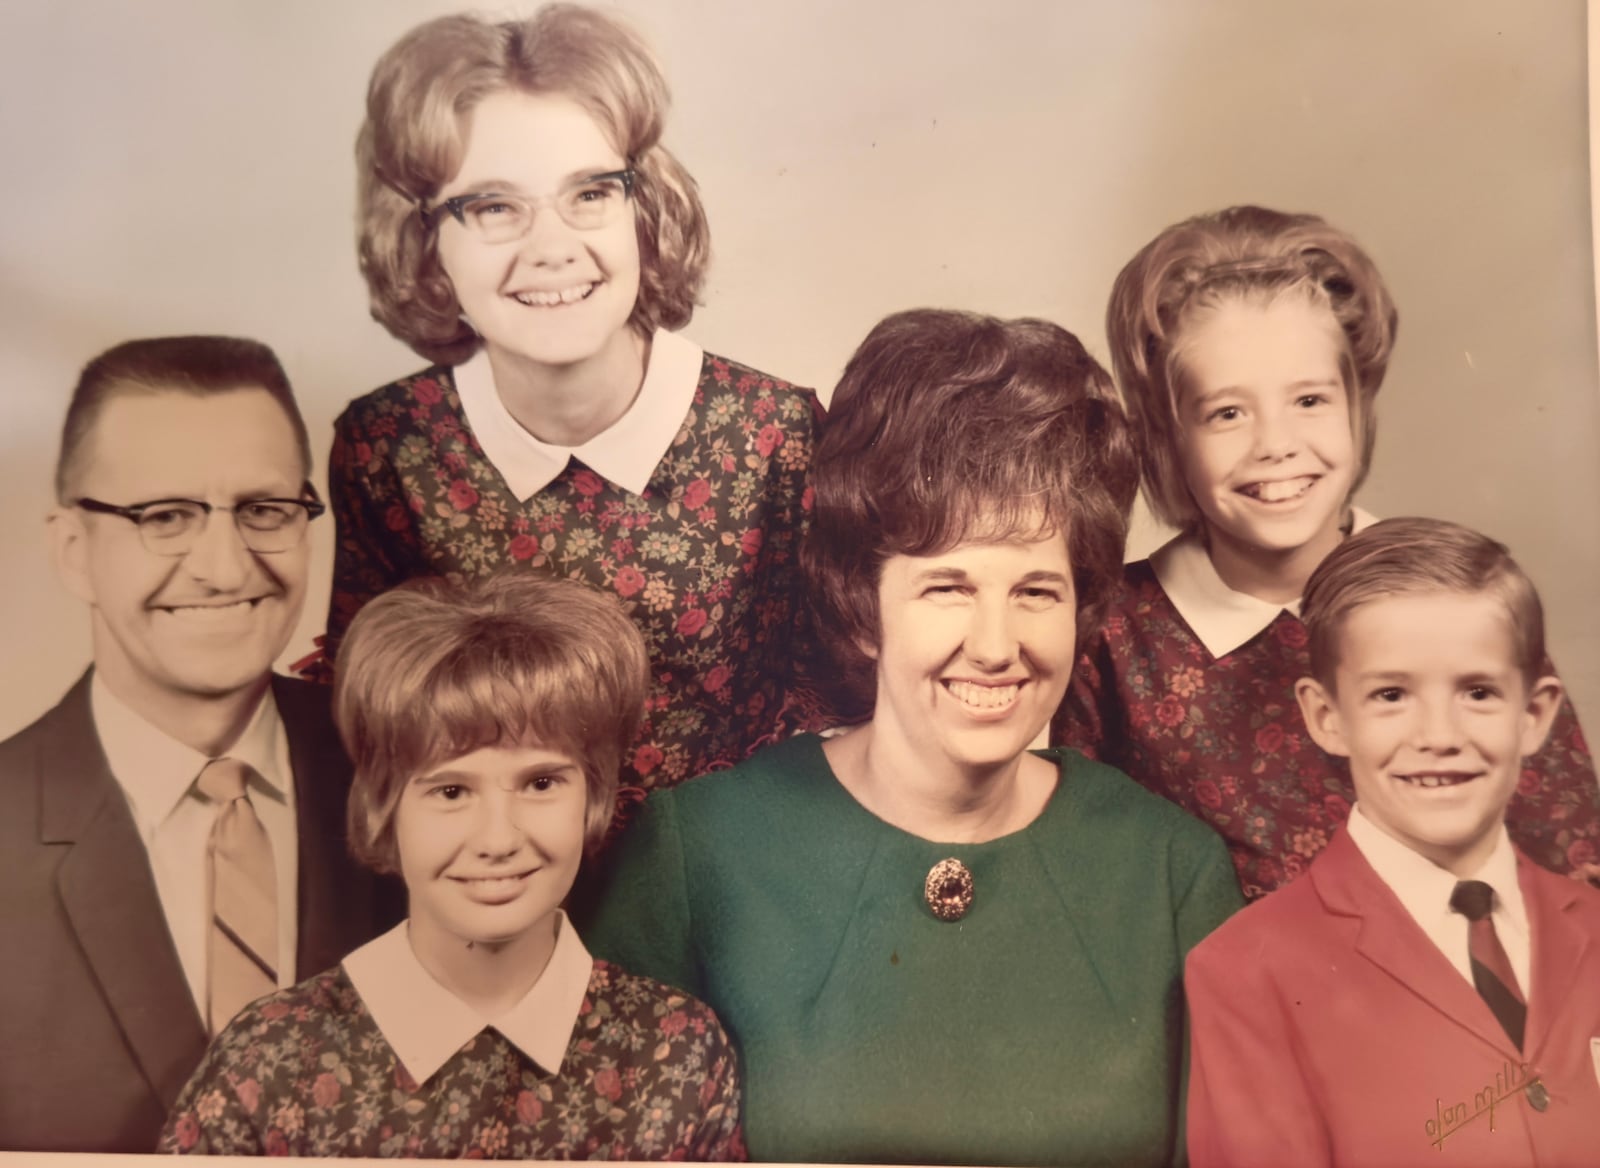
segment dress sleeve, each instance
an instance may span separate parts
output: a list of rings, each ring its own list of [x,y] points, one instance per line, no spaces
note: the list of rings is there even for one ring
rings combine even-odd
[[[768,732],[752,738],[745,755],[803,732],[819,732],[838,722],[832,710],[829,659],[821,644],[800,558],[811,520],[809,466],[826,412],[814,393],[802,391],[807,412],[806,425],[796,424],[796,436],[804,435],[807,451],[803,462],[786,469],[778,478],[780,498],[774,500],[774,524],[787,534],[783,540],[766,539],[762,549],[762,594],[780,618],[769,623],[771,669],[784,678],[779,708],[774,712]]]
[[[623,834],[601,859],[601,870],[585,879],[570,904],[574,920],[590,951],[632,973],[643,975],[702,998],[703,985],[692,933],[692,917],[685,864],[685,851],[678,824],[673,790],[656,793],[645,801]]]
[[[1107,725],[1112,721],[1105,707],[1114,678],[1108,641],[1102,629],[1096,632],[1079,657],[1066,695],[1052,720],[1050,731],[1050,745],[1075,747],[1091,758],[1113,765],[1120,765],[1115,745],[1106,741]]]
[[[742,1127],[742,1087],[738,1061],[733,1044],[713,1015],[708,1022],[707,1077],[700,1089],[701,1117],[688,1144],[686,1158],[693,1161],[748,1161]]]
[[[1202,846],[1195,849],[1197,857],[1189,869],[1189,877],[1186,887],[1177,890],[1175,918],[1179,951],[1185,955],[1244,904],[1235,870],[1223,840],[1208,828]]]
[[[259,1108],[260,1094],[259,1080],[251,1063],[246,1035],[235,1033],[235,1024],[230,1024],[210,1045],[203,1060],[178,1097],[164,1127],[156,1150],[161,1153],[208,1155],[263,1155],[266,1151],[256,1116],[246,1104],[246,1098],[253,1099]]]
[[[409,578],[405,540],[414,537],[414,520],[391,462],[375,453],[361,421],[351,407],[338,419],[329,460],[330,504],[335,523],[335,549],[332,588],[324,650],[328,662],[334,661],[343,635],[353,617],[368,600]]]
[[[1593,760],[1570,699],[1565,694],[1541,751],[1525,761],[1516,794],[1507,808],[1507,826],[1512,839],[1537,864],[1554,872],[1584,876],[1600,887],[1600,787]],[[1543,674],[1555,676],[1554,665],[1546,658]]]
[[[1185,976],[1190,1036],[1190,1069],[1187,1093],[1187,1139],[1189,1163],[1196,1168],[1246,1168],[1294,1164],[1314,1168],[1331,1164],[1330,1137],[1314,1096],[1294,1054],[1294,1040],[1283,1017],[1270,969],[1259,954],[1244,955],[1213,945],[1201,945],[1188,958]]]

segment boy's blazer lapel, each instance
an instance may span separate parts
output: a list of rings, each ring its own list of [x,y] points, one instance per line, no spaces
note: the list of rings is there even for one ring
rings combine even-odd
[[[1595,956],[1593,940],[1578,921],[1581,884],[1541,869],[1519,851],[1518,856],[1519,878],[1529,915],[1533,944],[1532,983],[1525,1040],[1527,1061],[1535,1062],[1541,1054],[1563,1009],[1572,999],[1581,975],[1591,988],[1600,977],[1600,969],[1584,967]]]
[[[1329,912],[1355,920],[1354,948],[1360,958],[1371,963],[1448,1020],[1487,1043],[1508,1060],[1519,1063],[1523,1057],[1475,989],[1427,937],[1396,896],[1369,865],[1345,830],[1337,833],[1308,873]]]
[[[86,674],[57,708],[54,727],[39,748],[36,773],[40,799],[40,842],[70,847],[58,870],[57,888],[71,928],[144,1076],[164,1105],[170,1106],[203,1052],[207,1038],[169,934],[144,847],[122,792],[111,774],[94,728],[89,706],[89,678]]]

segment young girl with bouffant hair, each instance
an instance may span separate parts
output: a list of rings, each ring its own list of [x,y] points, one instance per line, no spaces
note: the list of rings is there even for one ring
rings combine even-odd
[[[1376,437],[1376,403],[1396,336],[1397,311],[1377,266],[1354,238],[1317,216],[1242,205],[1173,224],[1140,250],[1117,277],[1106,316],[1113,367],[1140,445],[1145,496],[1154,515],[1180,532],[1148,559],[1130,565],[1100,633],[1085,649],[1072,687],[1053,724],[1053,741],[1084,747],[1211,824],[1227,839],[1246,897],[1259,897],[1297,876],[1347,817],[1353,793],[1345,764],[1311,742],[1298,715],[1293,684],[1308,672],[1306,631],[1297,614],[1301,590],[1320,561],[1350,533],[1375,521],[1351,502],[1369,468]],[[1529,765],[1507,816],[1513,839],[1538,862],[1558,871],[1591,871],[1600,837],[1600,801],[1593,764],[1570,704],[1564,702],[1544,749]]]
[[[414,580],[375,599],[354,619],[339,656],[333,711],[355,773],[348,806],[350,848],[368,868],[404,877],[409,919],[348,955],[337,967],[251,1004],[221,1031],[181,1096],[162,1136],[162,1151],[194,1153],[555,1159],[743,1159],[740,1081],[732,1045],[709,1008],[678,990],[591,957],[562,908],[586,853],[592,856],[612,819],[618,771],[640,717],[648,677],[644,645],[617,602],[577,583],[511,571],[459,586],[440,580]]]
[[[805,519],[804,488],[820,408],[814,393],[703,350],[682,336],[703,285],[711,244],[695,181],[661,142],[669,94],[656,60],[638,34],[609,11],[551,3],[525,19],[497,21],[469,13],[442,17],[411,29],[375,66],[358,143],[360,261],[375,318],[431,365],[353,401],[336,423],[328,499],[338,527],[326,654],[335,655],[348,623],[370,598],[414,575],[472,579],[506,567],[579,580],[622,601],[645,638],[651,661],[651,692],[642,734],[622,762],[629,788],[661,787],[740,760],[757,744],[810,724],[816,707],[794,683],[797,627],[805,614],[795,559]]]
[[[357,142],[360,264],[369,286],[373,316],[400,339],[430,359],[454,366],[473,355],[485,341],[462,316],[456,293],[432,243],[430,222],[416,212],[459,163],[463,116],[490,94],[508,89],[565,94],[580,105],[631,163],[637,234],[641,250],[640,289],[629,321],[642,331],[682,328],[691,319],[710,259],[709,227],[694,179],[660,140],[671,98],[648,47],[635,31],[607,14],[574,5],[553,4],[526,21],[494,24],[469,13],[444,17],[410,30],[381,60],[370,82],[367,117]]]

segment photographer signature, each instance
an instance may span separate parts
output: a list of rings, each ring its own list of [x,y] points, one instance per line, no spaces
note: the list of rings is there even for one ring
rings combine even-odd
[[[1432,1146],[1441,1150],[1445,1139],[1481,1116],[1488,1115],[1491,1131],[1494,1126],[1494,1114],[1497,1107],[1538,1083],[1537,1076],[1530,1076],[1527,1066],[1506,1061],[1496,1074],[1492,1083],[1487,1083],[1473,1094],[1471,1107],[1465,1101],[1448,1106],[1436,1097],[1434,1117],[1427,1120],[1425,1126]]]

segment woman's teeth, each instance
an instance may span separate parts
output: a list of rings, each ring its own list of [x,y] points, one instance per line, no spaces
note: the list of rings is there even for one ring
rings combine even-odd
[[[553,306],[573,303],[586,298],[596,285],[591,282],[574,286],[558,291],[531,291],[515,293],[512,297],[519,302],[529,306]]]
[[[1011,704],[1016,698],[1020,690],[1021,683],[1013,683],[1001,686],[993,686],[964,681],[950,681],[945,683],[948,691],[962,703],[977,709],[999,709]]]

